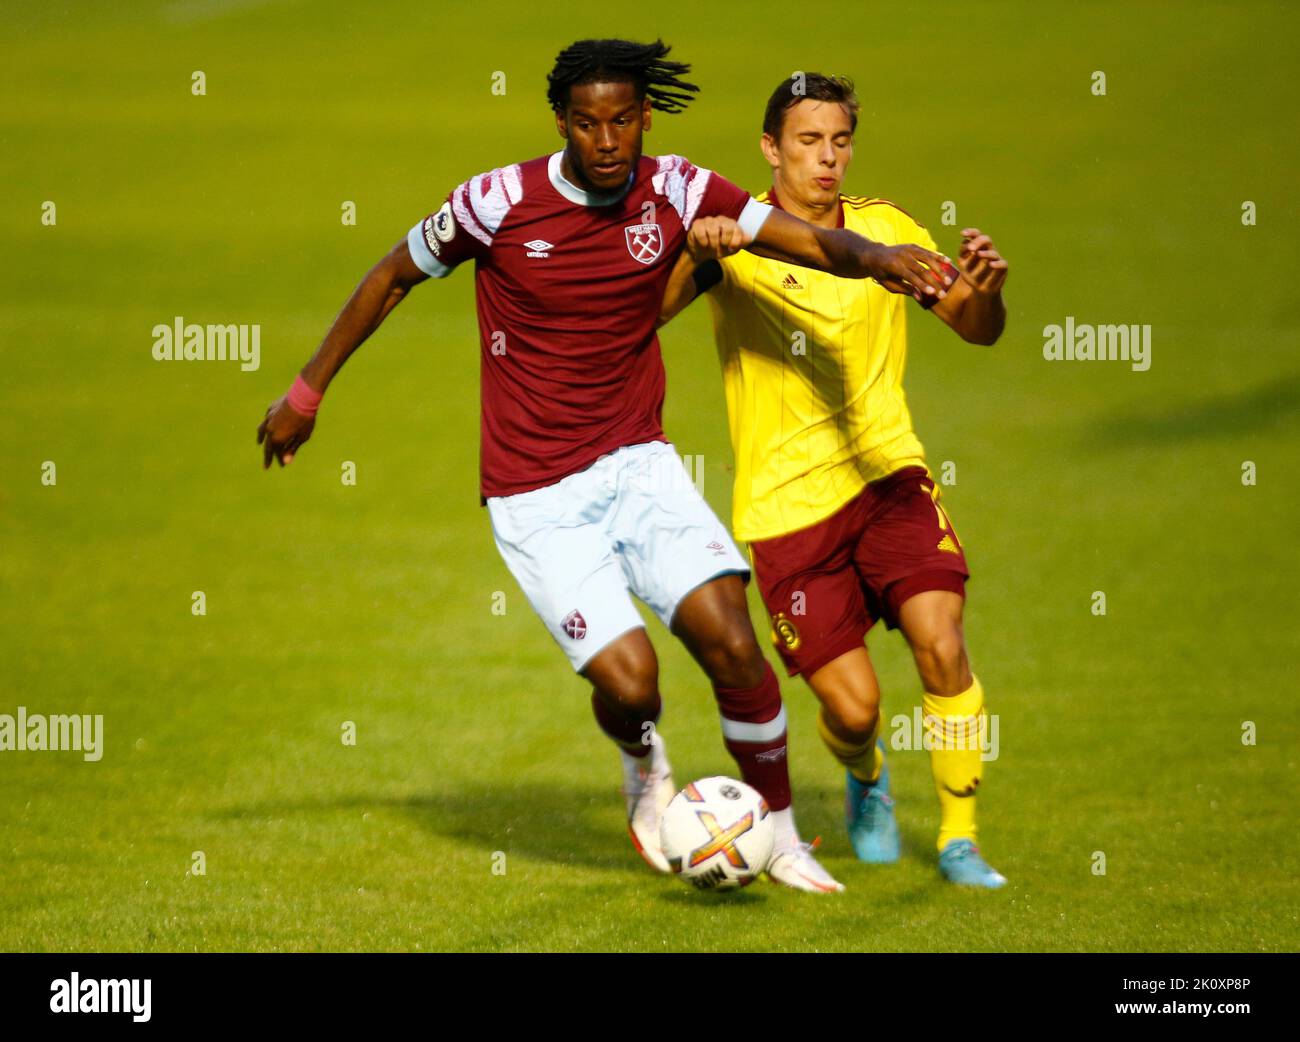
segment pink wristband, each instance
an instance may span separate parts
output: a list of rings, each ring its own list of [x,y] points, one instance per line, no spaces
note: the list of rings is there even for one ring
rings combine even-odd
[[[310,387],[299,374],[288,391],[287,402],[295,411],[306,417],[313,417],[317,412],[324,394]]]

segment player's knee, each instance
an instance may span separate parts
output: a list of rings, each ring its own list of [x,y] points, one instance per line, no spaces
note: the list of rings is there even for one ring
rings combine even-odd
[[[912,640],[912,645],[918,668],[927,690],[946,695],[959,693],[970,682],[962,683],[969,676],[963,635],[959,625],[941,625],[932,628]]]
[[[879,715],[878,701],[856,701],[842,702],[832,708],[827,707],[825,712],[828,722],[835,734],[847,741],[859,743],[868,741],[875,730]]]
[[[660,704],[657,660],[652,656],[645,656],[637,659],[628,666],[619,686],[619,697],[627,708],[646,718],[657,715]]]
[[[620,641],[601,652],[584,673],[593,684],[599,696],[611,710],[621,715],[647,719],[656,718],[660,705],[659,681],[657,657],[647,639],[631,639]]]
[[[749,688],[758,686],[764,679],[764,659],[750,628],[737,626],[731,628],[703,651],[704,667],[710,678],[716,686],[731,688]]]
[[[598,689],[599,694],[611,709],[622,716],[640,719],[656,719],[660,713],[661,703],[656,672],[653,676],[647,673],[627,674],[617,680]]]

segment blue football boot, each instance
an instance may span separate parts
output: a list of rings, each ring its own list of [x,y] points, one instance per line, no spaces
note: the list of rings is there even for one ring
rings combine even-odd
[[[889,774],[887,764],[882,767],[879,779],[874,785],[868,786],[856,778],[851,772],[847,772],[846,801],[846,823],[853,848],[857,857],[865,863],[895,863],[900,857],[899,833],[894,812],[894,801],[889,791]]]
[[[986,888],[1000,888],[1008,881],[984,860],[975,844],[970,839],[954,839],[945,845],[939,857],[939,868],[945,879],[956,884]]]

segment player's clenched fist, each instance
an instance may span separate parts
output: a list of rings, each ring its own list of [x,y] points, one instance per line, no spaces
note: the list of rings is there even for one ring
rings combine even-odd
[[[695,219],[687,236],[687,248],[697,265],[710,260],[721,260],[738,252],[748,246],[750,239],[735,220],[725,217],[714,216]]]
[[[958,259],[958,265],[963,275],[976,291],[988,295],[998,294],[1006,280],[1009,266],[994,246],[990,237],[975,227],[962,230],[963,239]]]
[[[315,417],[303,415],[288,404],[288,395],[276,400],[268,409],[266,416],[257,428],[257,442],[263,446],[264,469],[269,468],[274,457],[283,467],[291,462],[298,448],[309,439],[314,427]]]

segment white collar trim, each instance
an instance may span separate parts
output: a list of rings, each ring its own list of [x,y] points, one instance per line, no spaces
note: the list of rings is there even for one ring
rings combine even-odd
[[[564,198],[579,205],[588,206],[608,206],[617,203],[626,195],[632,184],[636,174],[635,168],[630,172],[627,184],[622,190],[611,194],[602,194],[590,192],[576,186],[563,176],[561,169],[563,150],[551,155],[548,161],[548,173],[551,184]]]

